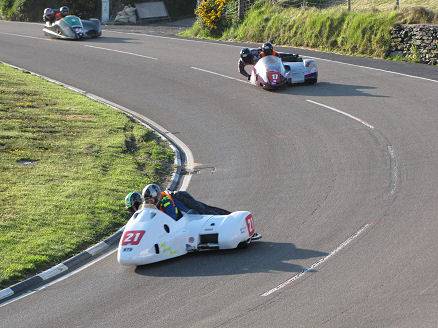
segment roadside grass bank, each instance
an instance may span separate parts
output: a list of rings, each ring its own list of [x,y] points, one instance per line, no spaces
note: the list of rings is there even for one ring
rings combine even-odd
[[[367,10],[376,9],[386,11],[394,10],[396,1],[394,0],[351,0],[351,4],[352,10]],[[409,8],[421,6],[430,10],[438,11],[438,1],[434,0],[403,0],[399,2],[401,10],[409,9]],[[345,1],[345,5],[348,3]]]
[[[223,22],[219,22],[216,29],[206,28],[200,17],[191,28],[182,32],[181,36],[235,41],[264,42],[269,40],[279,45],[309,48],[346,54],[381,58],[385,57],[391,43],[391,30],[396,24],[407,23],[429,23],[438,22],[438,14],[421,8],[407,8],[401,11],[380,11],[376,9],[359,11],[350,11],[338,7],[334,7],[325,9],[284,7],[278,4],[274,4],[268,1],[258,1],[249,10],[242,21],[228,19]]]
[[[165,183],[173,171],[174,154],[171,148],[155,134],[119,111],[89,99],[65,88],[0,63],[0,289],[58,263],[110,235],[126,222],[128,215],[124,208],[124,197],[130,191],[139,190],[146,184],[154,181]]]

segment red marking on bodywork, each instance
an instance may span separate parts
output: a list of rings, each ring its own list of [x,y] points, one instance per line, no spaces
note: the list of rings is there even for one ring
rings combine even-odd
[[[250,238],[253,234],[254,236],[255,230],[254,223],[252,214],[249,214],[245,219],[248,231]]]

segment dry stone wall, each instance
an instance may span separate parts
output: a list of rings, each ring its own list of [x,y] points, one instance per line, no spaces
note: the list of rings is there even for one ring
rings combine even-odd
[[[396,25],[392,31],[392,38],[390,48],[388,52],[389,57],[398,55],[409,58],[413,60],[428,64],[437,65],[438,63],[438,25]]]

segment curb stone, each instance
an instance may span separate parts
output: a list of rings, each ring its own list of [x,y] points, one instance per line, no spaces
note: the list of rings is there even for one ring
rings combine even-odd
[[[0,304],[24,292],[38,287],[61,276],[73,271],[78,268],[105,253],[119,243],[120,238],[124,228],[123,226],[110,236],[76,255],[40,273],[4,289],[0,290]],[[131,110],[100,97],[56,80],[47,77],[13,65],[0,61],[0,63],[21,71],[41,78],[48,81],[64,87],[70,90],[83,95],[95,101],[102,103],[122,112],[142,125],[158,134],[162,140],[167,141],[175,154],[175,159],[174,164],[176,168],[172,175],[167,189],[172,191],[176,190],[180,182],[182,175],[182,167],[186,165],[191,168],[192,156],[190,150],[177,138],[165,129],[156,123],[138,114]]]

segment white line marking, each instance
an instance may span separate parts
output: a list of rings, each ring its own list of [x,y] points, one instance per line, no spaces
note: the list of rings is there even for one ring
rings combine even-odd
[[[334,250],[330,254],[316,262],[311,266],[300,273],[287,280],[281,284],[274,288],[260,295],[263,297],[266,297],[290,284],[306,274],[306,273],[313,270],[333,256],[345,247],[366,230],[371,224],[367,224],[360,228],[355,234],[351,236]]]
[[[248,82],[237,78],[236,78],[225,75],[211,71],[195,67],[191,67],[192,69],[204,72],[215,75],[230,79],[238,81],[239,82],[246,83]]]
[[[431,290],[438,281],[438,280],[436,280],[433,282],[419,294],[422,295],[423,295],[429,292],[429,290]]]
[[[48,41],[52,41],[51,39],[38,37],[29,36],[25,35],[10,33],[4,32],[0,32],[0,34],[8,35],[12,36],[16,36],[26,38],[36,39],[41,40]]]
[[[341,64],[354,67],[367,69],[377,71],[383,72],[396,75],[413,78],[427,81],[432,82],[438,83],[438,80],[431,79],[418,76],[411,75],[388,70],[381,69],[372,67],[354,64],[348,63],[332,60],[316,57],[307,56],[303,56],[306,58],[317,59],[321,61],[325,61],[335,63]]]
[[[90,247],[91,248],[86,249],[86,253],[87,252],[93,256],[109,248],[109,245],[103,241],[95,245]]]
[[[311,100],[306,100],[306,101],[317,105],[331,110],[343,115],[344,115],[362,124],[371,129],[374,129],[374,126],[371,125],[365,121],[361,120],[361,119],[356,117],[352,115],[337,109]]]
[[[438,80],[431,79],[413,75],[406,74],[388,70],[382,69],[366,66],[348,63],[343,62],[334,60],[326,59],[318,57],[310,56],[302,56],[305,58],[315,59],[349,66],[379,71],[391,74],[407,77],[423,80],[431,82],[438,83]],[[184,42],[189,42],[204,43],[214,45],[222,46],[233,47],[241,49],[243,46],[212,42],[211,41],[197,40],[188,39],[172,37],[159,36],[142,33],[124,32],[117,31],[105,30],[106,32],[110,32],[122,34],[139,35],[150,37],[168,39],[176,40]],[[284,48],[291,48],[286,46],[278,46]],[[308,51],[308,49],[304,49]]]
[[[396,156],[395,152],[392,145],[388,145],[387,148],[390,155],[391,178],[391,194],[394,194],[396,190],[397,186],[398,174],[398,168]]]
[[[14,294],[14,291],[10,288],[6,288],[1,290],[0,291],[0,300],[10,296]]]
[[[180,38],[165,36],[153,35],[145,33],[125,32],[109,30],[102,30],[105,32],[117,33],[120,34],[135,35],[139,36],[140,35],[148,37],[166,39],[175,40],[184,42],[205,43],[203,44],[214,45],[230,47],[241,48],[243,47],[229,44],[208,41],[202,40],[196,40],[190,39]]]
[[[64,280],[73,275],[87,268],[97,262],[111,255],[115,252],[117,251],[117,246],[115,249],[106,254],[105,254],[89,263],[55,280],[45,285],[30,291],[24,294],[5,303],[0,305],[0,308],[33,294],[57,283]]]
[[[71,276],[80,272],[89,267],[95,263],[106,258],[107,257],[113,254],[117,251],[118,247],[118,244],[114,249],[107,253],[94,260],[79,268],[49,283],[36,289],[36,291],[42,290],[56,283],[64,280]]]
[[[61,263],[49,269],[38,274],[43,280],[47,280],[63,272],[68,270],[68,267]]]
[[[142,55],[140,54],[123,51],[107,48],[94,46],[90,45],[83,45],[86,47],[103,50],[115,52],[119,53],[126,54],[143,58],[145,58],[153,60],[158,60],[158,58]]]

